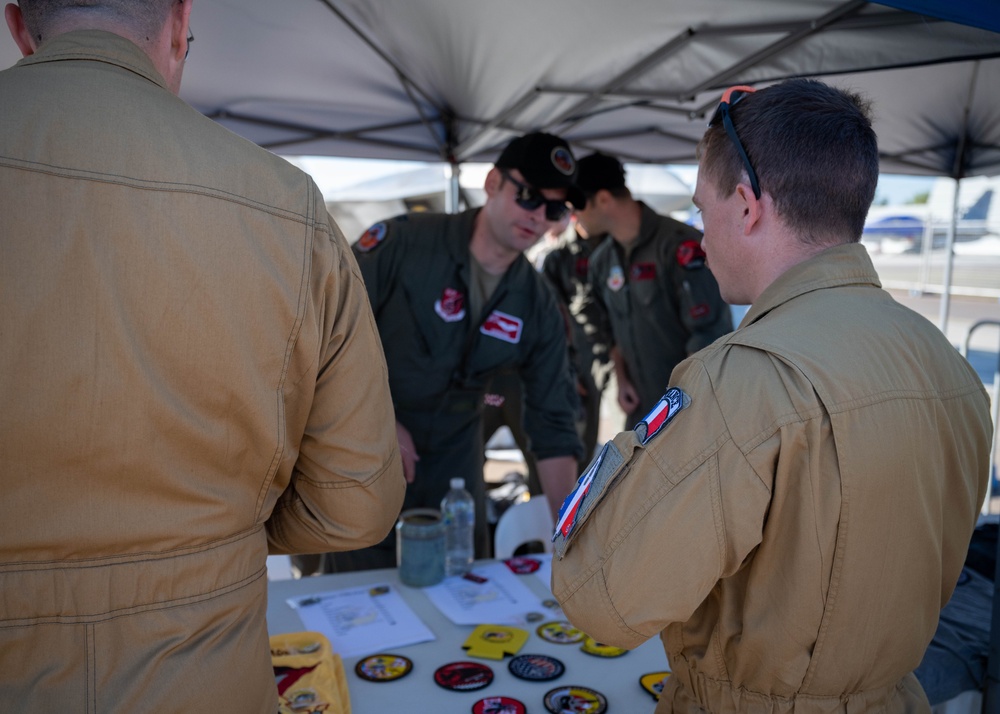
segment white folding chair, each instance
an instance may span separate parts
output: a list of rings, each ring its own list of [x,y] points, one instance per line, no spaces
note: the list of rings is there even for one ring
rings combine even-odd
[[[541,541],[545,553],[552,553],[551,538],[554,526],[547,499],[543,496],[537,496],[527,501],[516,503],[502,513],[497,523],[494,538],[494,558],[505,559],[511,557],[519,546],[534,541]]]

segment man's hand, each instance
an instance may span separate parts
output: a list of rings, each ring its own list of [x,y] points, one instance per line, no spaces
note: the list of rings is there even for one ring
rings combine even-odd
[[[636,408],[638,408],[640,402],[638,394],[634,386],[628,380],[618,380],[618,402],[621,408],[626,415],[633,413]]]
[[[610,354],[613,361],[616,379],[618,387],[618,404],[626,415],[633,413],[638,407],[640,403],[638,392],[629,378],[627,366],[623,357],[617,346],[611,348]]]
[[[419,455],[416,450],[411,436],[409,432],[402,424],[397,421],[396,426],[397,439],[402,460],[404,476],[407,483],[412,483],[415,478],[415,463],[420,460]]]
[[[558,521],[558,511],[566,497],[574,488],[578,475],[576,458],[570,456],[561,456],[538,460],[537,465],[539,480],[553,517],[553,522]]]

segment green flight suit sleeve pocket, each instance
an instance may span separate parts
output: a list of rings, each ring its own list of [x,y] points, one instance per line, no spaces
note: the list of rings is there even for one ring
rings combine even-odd
[[[600,452],[580,478],[575,489],[567,498],[561,508],[553,537],[555,555],[561,559],[565,554],[576,535],[603,499],[628,470],[631,459],[636,449],[642,446],[635,431],[622,432],[612,441],[607,442]]]

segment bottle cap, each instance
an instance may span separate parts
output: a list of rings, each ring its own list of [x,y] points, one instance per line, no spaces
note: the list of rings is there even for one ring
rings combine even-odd
[[[465,485],[465,480],[460,477],[450,478],[450,487],[453,489],[464,489]]]

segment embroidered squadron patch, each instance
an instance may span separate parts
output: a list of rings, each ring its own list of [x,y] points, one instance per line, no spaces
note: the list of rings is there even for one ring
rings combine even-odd
[[[634,281],[646,281],[655,279],[656,275],[656,268],[655,263],[647,262],[633,264],[630,269],[630,278]]]
[[[700,304],[694,305],[690,308],[689,313],[692,319],[699,319],[707,316],[710,312],[710,306],[706,303],[698,303]]]
[[[613,291],[617,291],[621,289],[625,282],[623,269],[618,265],[613,265],[606,282],[608,287]]]
[[[371,226],[357,241],[357,247],[360,252],[369,252],[380,244],[386,236],[387,232],[387,226],[385,222],[380,222]]]
[[[574,159],[571,153],[564,147],[555,147],[552,151],[550,156],[553,166],[562,173],[567,176],[572,176],[576,168]]]
[[[641,443],[645,445],[675,417],[678,412],[690,404],[691,400],[689,396],[680,389],[675,387],[668,390],[641,422],[636,426],[635,430]]]
[[[706,261],[706,255],[700,243],[694,240],[684,240],[678,247],[676,253],[676,258],[677,262],[680,266],[690,270],[700,268],[704,266]]]
[[[523,327],[523,320],[517,317],[499,311],[495,309],[486,319],[480,327],[480,333],[513,344],[519,343]]]
[[[434,309],[437,315],[446,322],[456,322],[462,320],[465,316],[466,312],[464,308],[464,295],[459,291],[452,288],[445,288],[440,298],[434,302]]]

